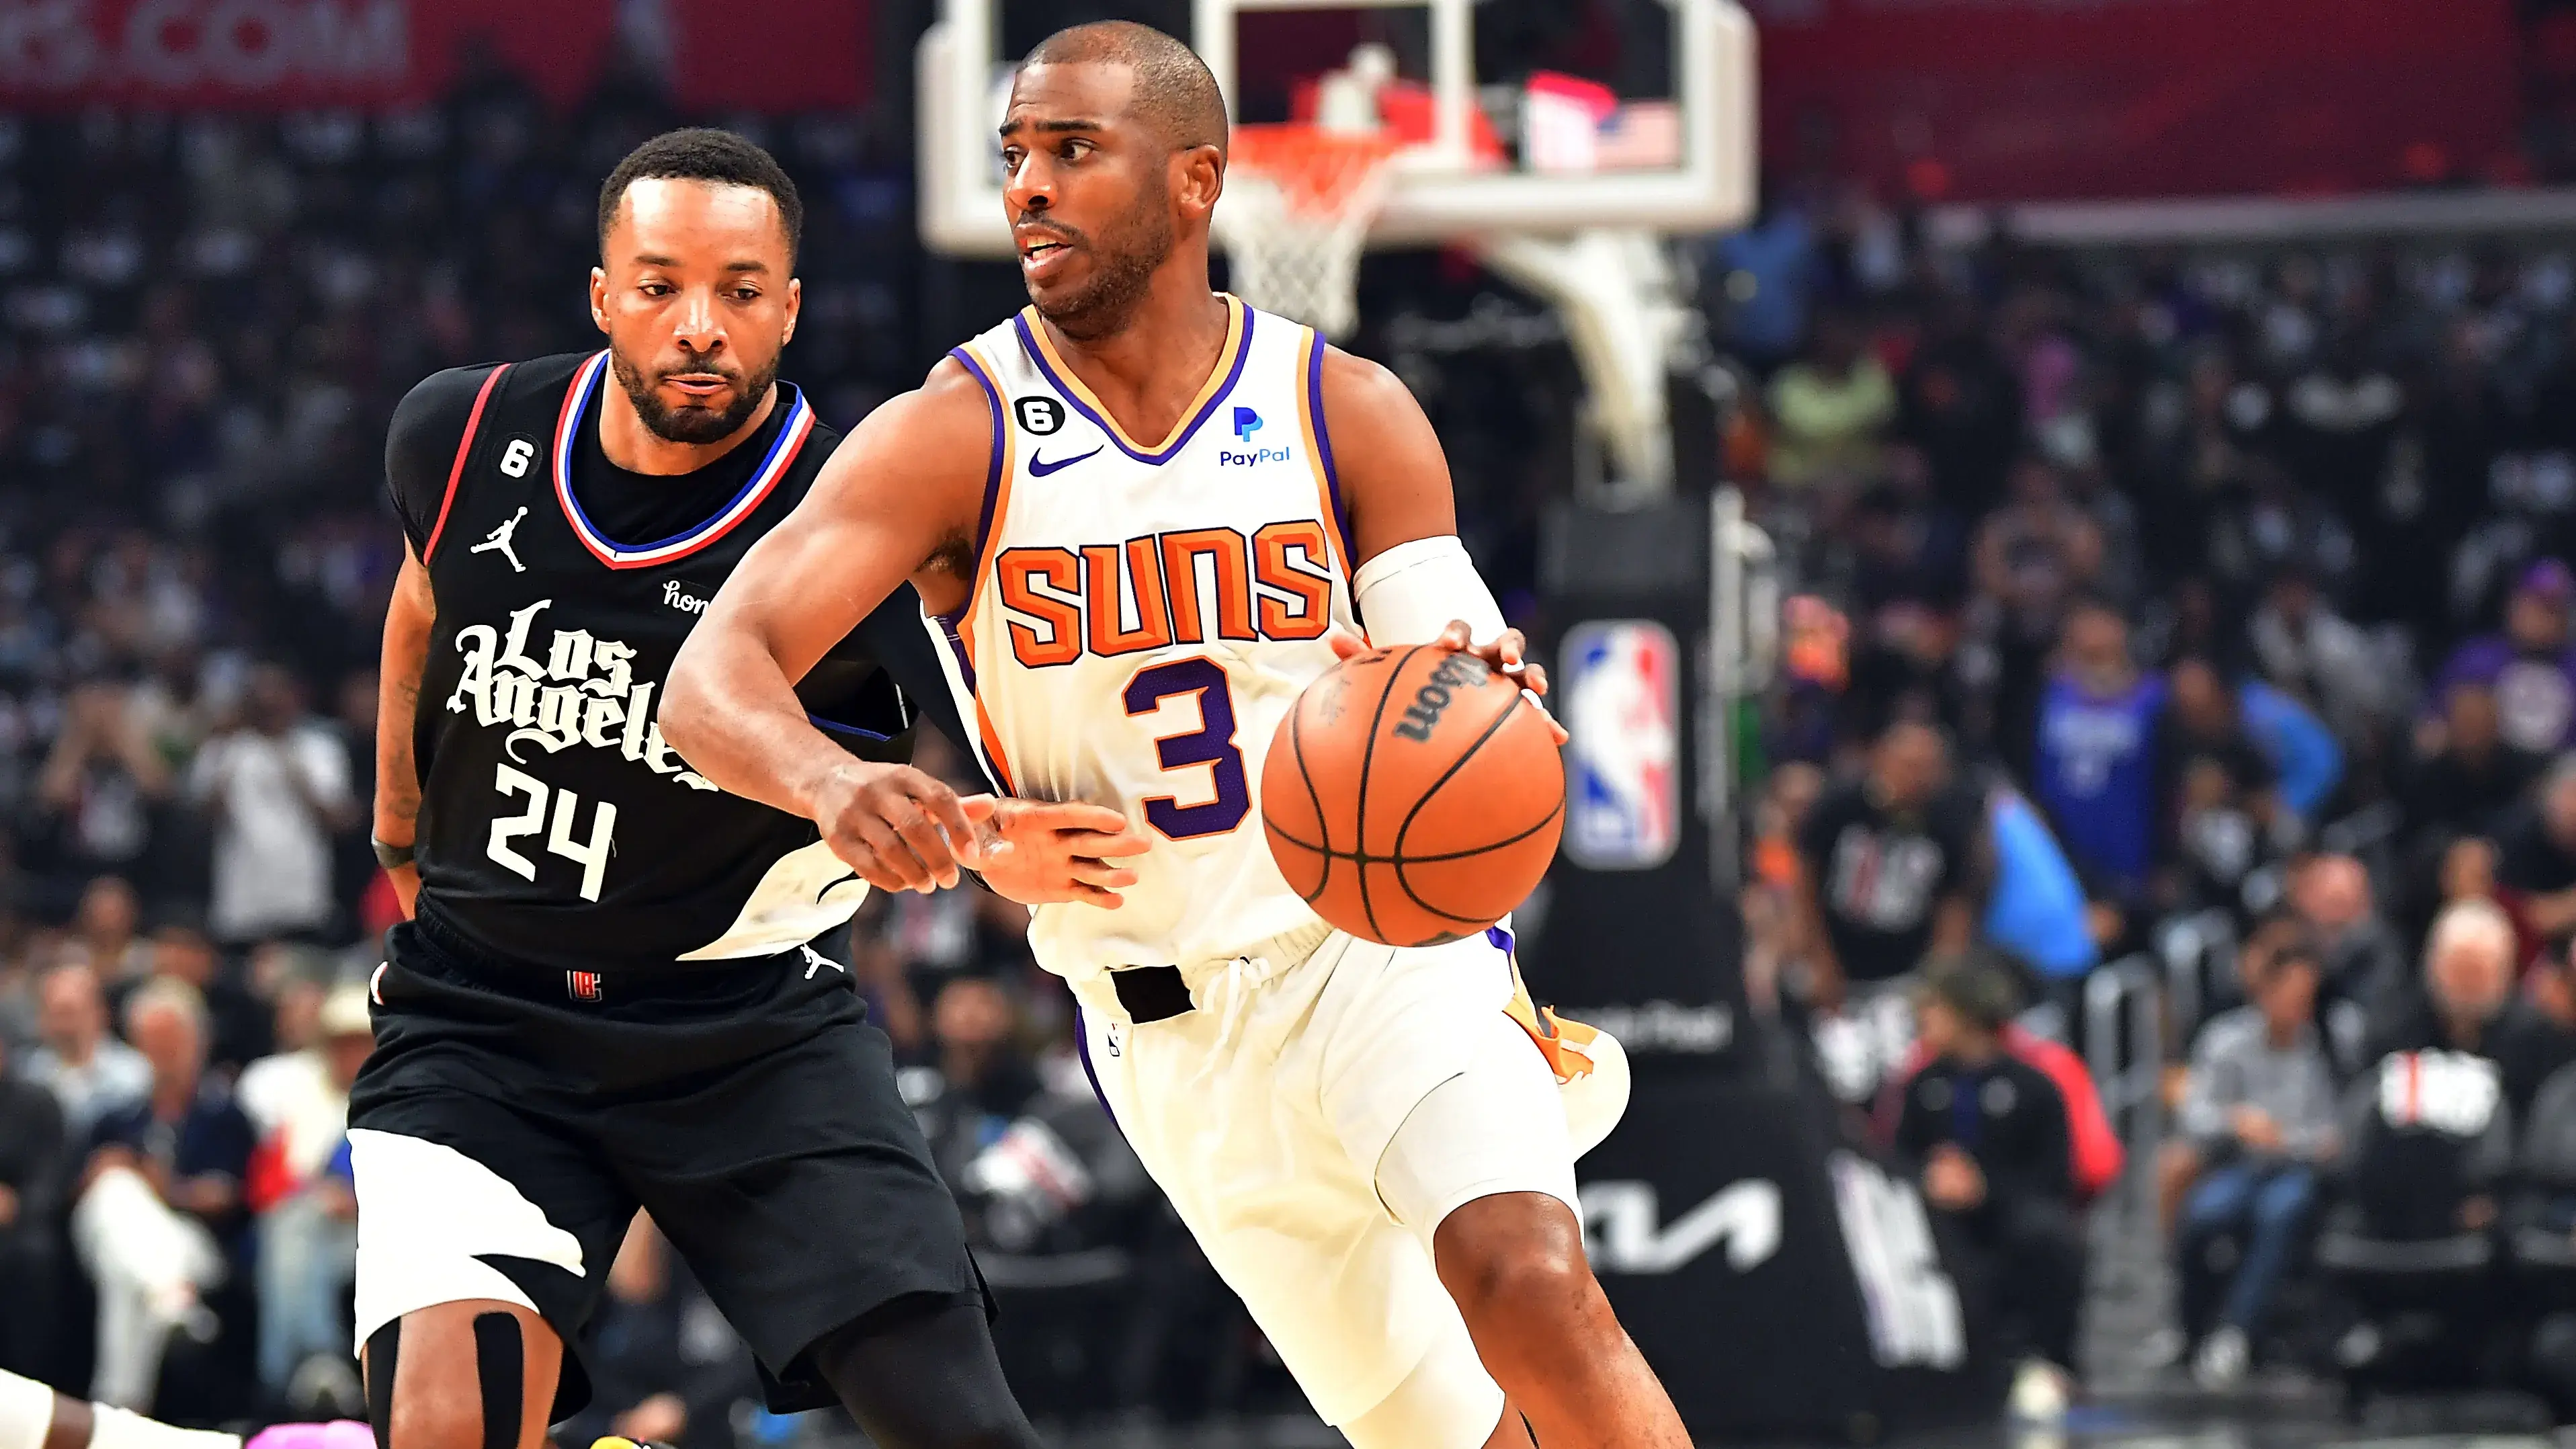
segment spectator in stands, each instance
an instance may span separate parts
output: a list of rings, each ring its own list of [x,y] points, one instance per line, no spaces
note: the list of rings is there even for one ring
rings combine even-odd
[[[112,994],[151,973],[151,947],[138,935],[140,904],[133,887],[121,876],[108,875],[95,878],[83,889],[72,924],[72,936],[87,952],[89,960]]]
[[[1873,738],[1900,714],[1929,715],[1956,729],[1968,724],[1969,709],[1955,661],[1956,611],[1964,592],[1965,533],[1958,520],[1931,498],[1925,466],[1915,449],[1892,449],[1887,480],[1863,494],[1852,518],[1854,610],[1849,683],[1844,694],[1845,730],[1854,738]]]
[[[1752,224],[1717,239],[1711,248],[1712,274],[1723,277],[1728,306],[1727,334],[1732,345],[1754,368],[1767,372],[1790,358],[1807,332],[1817,261],[1817,233],[1804,204],[1786,194],[1773,178],[1764,178],[1760,210]]]
[[[933,1000],[931,1015],[937,1054],[936,1094],[916,1107],[942,1176],[952,1184],[961,1182],[974,1159],[1001,1136],[1043,1087],[1034,1066],[1017,1041],[1020,1025],[1013,997],[1000,981],[986,975],[966,974],[948,977]]]
[[[266,1107],[269,1092],[282,1090],[291,1095],[300,1088],[286,1084],[306,1082],[314,1076],[315,1053],[321,1045],[320,1014],[330,994],[330,984],[307,971],[288,967],[276,975],[265,993],[275,1006],[270,1036],[274,1052],[247,1063],[236,1081],[235,1092],[245,1111],[264,1134],[277,1120],[277,1114]]]
[[[71,1156],[61,1107],[44,1087],[12,1075],[7,1043],[0,1040],[0,1370],[47,1378],[53,1369],[54,1291],[59,1245],[57,1224]]]
[[[1881,441],[1897,410],[1894,386],[1882,365],[1867,349],[1857,318],[1842,310],[1829,307],[1817,316],[1804,357],[1784,368],[1772,379],[1768,399],[1776,431],[1770,454],[1769,478],[1775,487],[1809,493],[1825,490],[1843,494],[1877,475]]]
[[[2252,914],[2249,898],[2261,877],[2257,872],[2280,859],[2271,831],[2259,812],[2268,802],[2264,795],[2243,790],[2223,766],[2205,757],[2188,761],[2177,784],[2164,873],[2158,896],[2167,909],[2178,913],[2219,909],[2240,920]]]
[[[155,841],[157,808],[173,793],[172,771],[128,710],[126,692],[115,683],[95,681],[77,686],[65,702],[63,722],[35,788],[35,801],[51,826],[51,850],[43,854],[62,877],[81,882],[105,874],[133,871],[144,864]],[[98,963],[104,971],[116,963]]]
[[[2404,388],[2376,360],[2361,329],[2341,328],[2328,332],[2306,367],[2284,390],[2274,446],[2288,476],[2303,491],[2363,535],[2367,546],[2383,544],[2376,480],[2386,476],[2388,455],[2407,404]]]
[[[2364,1060],[2378,1063],[2393,1054],[2445,1052],[2478,1058],[2493,1063],[2506,1105],[2517,1115],[2526,1112],[2544,1079],[2569,1058],[2569,1037],[2517,995],[2516,943],[2510,918],[2491,902],[2472,900],[2446,907],[2427,940],[2423,977],[2413,988],[2396,993],[2372,1035]]]
[[[1800,828],[1801,906],[1810,1001],[1824,1010],[1839,1009],[1851,984],[1885,981],[1911,971],[1929,951],[1957,952],[1971,941],[1986,883],[1983,801],[1953,779],[1947,741],[1929,725],[1900,721],[1875,742],[1866,772],[1820,797]]]
[[[2576,578],[2559,559],[2542,559],[2525,570],[2507,604],[2505,632],[2471,639],[2451,654],[2434,683],[2431,699],[2445,701],[2452,686],[2465,682],[2484,685],[2493,692],[2498,706],[2500,735],[2510,746],[2546,755],[2576,742],[2576,644],[2571,643],[2568,618],[2571,596],[2576,596]]]
[[[2331,1213],[2319,1257],[2368,1291],[2379,1252],[2349,1250],[2345,1243],[2411,1244],[2483,1235],[2497,1220],[2496,1192],[2508,1171],[2515,1123],[2529,1102],[2515,1103],[2514,1068],[2498,1059],[2507,1033],[2500,1028],[2510,980],[2511,927],[2491,904],[2470,902],[2449,907],[2437,922],[2427,949],[2427,983],[2416,1008],[2380,1037],[2371,1067],[2346,1090],[2341,1106],[2341,1134],[2346,1146],[2337,1171],[2343,1204]],[[2447,1300],[2452,1313],[2481,1312],[2472,1273]]]
[[[99,1296],[97,1367],[91,1394],[101,1402],[145,1412],[152,1406],[164,1347],[174,1327],[206,1340],[221,1329],[200,1296],[230,1274],[243,1223],[242,1188],[253,1146],[252,1129],[220,1080],[203,1073],[206,1026],[202,1002],[184,982],[157,980],[140,990],[127,1006],[127,1029],[152,1067],[151,1090],[145,1102],[102,1116],[92,1133],[89,1159],[72,1219],[73,1242]]]
[[[1924,1198],[1974,1248],[1993,1291],[2007,1343],[2039,1372],[2062,1377],[2073,1365],[2085,1270],[2085,1244],[2075,1208],[2067,1108],[2049,1075],[2005,1052],[1999,1036],[2018,1004],[2008,970],[1988,956],[1943,956],[1927,966],[1918,1006],[1922,1045],[1930,1061],[1906,1086],[1894,1139],[1897,1150],[1918,1168]]]
[[[2243,935],[2236,953],[2236,986],[2249,999],[2256,995],[2254,984],[2268,975],[2275,955],[2305,937],[2312,944],[2314,940],[2296,914],[2283,905],[2259,917]],[[2185,1134],[2177,1132],[2162,1142],[2156,1162],[2158,1221],[2164,1239],[2172,1240],[2178,1230],[2183,1201],[2206,1165],[2206,1154]],[[2170,1352],[2158,1356],[2170,1363],[2189,1345],[2178,1338]]]
[[[2533,1331],[2529,1354],[2532,1376],[2539,1390],[2549,1398],[2557,1424],[2576,1422],[2576,1313],[2565,1309],[2564,1287],[2569,1283],[2570,1243],[2576,1241],[2576,1072],[2562,1071],[2545,1083],[2520,1131],[2513,1185],[2503,1211],[2517,1277],[2545,1311]]]
[[[2324,855],[2306,860],[2291,876],[2287,902],[2292,914],[2318,944],[2324,973],[2320,991],[2323,1018],[2330,1028],[2330,1047],[2347,1070],[2357,1069],[2371,1016],[2410,988],[2415,971],[2400,936],[2377,909],[2368,870],[2352,856]]]
[[[108,1034],[109,1012],[97,977],[84,958],[48,969],[40,983],[40,1031],[44,1044],[30,1056],[25,1073],[27,1079],[51,1091],[63,1111],[68,1141],[86,1145],[95,1122],[142,1100],[151,1085],[151,1069],[140,1053]]]
[[[2345,751],[2325,724],[2301,702],[2258,678],[2246,677],[2236,684],[2238,714],[2246,733],[2279,774],[2278,799],[2300,829],[2315,821],[2343,780]]]
[[[2314,942],[2300,934],[2259,962],[2247,984],[2252,1003],[2210,1020],[2196,1040],[2178,1124],[2184,1141],[2204,1171],[2183,1206],[2179,1249],[2189,1324],[2199,1317],[2188,1309],[2192,1284],[2206,1277],[2224,1276],[2224,1298],[2194,1361],[2195,1376],[2206,1388],[2223,1389],[2240,1382],[2251,1362],[2253,1344],[2316,1204],[2319,1166],[2332,1160],[2339,1146],[2335,1076],[2314,1016],[2322,963]],[[2241,1244],[2233,1275],[2213,1274],[2223,1266],[2203,1261],[2222,1237]]]
[[[2214,667],[2205,660],[2186,658],[2168,672],[2168,698],[2155,730],[2157,816],[2160,828],[2158,864],[2168,877],[2159,892],[2168,908],[2222,906],[2239,911],[2245,905],[2239,893],[2247,874],[2273,855],[2274,832],[2280,821],[2279,772],[2246,730],[2235,696]],[[2197,880],[2218,899],[2193,900],[2184,881]]]
[[[2529,808],[2521,812],[2500,838],[2499,882],[2523,895],[2523,907],[2534,930],[2551,939],[2576,931],[2576,756],[2562,758],[2544,777]]]
[[[2576,1059],[2576,941],[2567,941],[2540,950],[2523,977],[2523,999],[2530,1015],[2551,1033],[2545,1040],[2556,1045],[2556,1062],[2543,1072],[2543,1081],[2568,1061]]]
[[[256,1062],[244,1073],[238,1099],[259,1140],[245,1192],[250,1207],[258,1216],[261,1380],[274,1402],[301,1413],[359,1401],[358,1387],[347,1368],[348,1325],[342,1308],[355,1269],[355,1194],[345,1158],[348,1093],[374,1044],[365,988],[347,983],[328,994],[318,1013],[316,1044]]]
[[[2450,684],[2441,699],[2442,714],[2424,733],[2424,742],[2432,746],[2404,777],[2399,789],[2404,834],[2421,844],[2426,854],[2447,847],[2450,839],[2462,835],[2497,837],[2508,827],[2512,813],[2547,767],[2546,758],[2503,739],[2495,694],[2487,684],[2461,679]]]
[[[1996,654],[1995,712],[1999,722],[2020,722],[2036,710],[2045,681],[2048,651],[2058,640],[2071,604],[2100,583],[2106,554],[2102,531],[2080,506],[2069,500],[2057,469],[2042,457],[2025,455],[2011,470],[2011,499],[1980,523],[1972,545],[1972,575],[1978,595],[1975,612],[1987,643]]]
[[[239,722],[206,741],[196,756],[189,783],[191,795],[206,806],[216,822],[211,928],[217,939],[238,945],[269,936],[314,936],[330,923],[333,909],[330,836],[355,821],[347,754],[334,730],[306,716],[298,682],[281,667],[265,664],[251,671]]]
[[[2073,1040],[2072,1025],[2079,1016],[2082,979],[2101,961],[2100,944],[2093,936],[2081,882],[2035,808],[1997,772],[1981,771],[1987,799],[1987,829],[1994,860],[1993,884],[1978,926],[1987,942],[2038,975],[2044,995],[2063,1023],[2058,1034]]]
[[[2302,563],[2276,570],[2249,622],[2247,640],[2265,679],[2321,715],[2339,736],[2350,742],[2367,738],[2396,713],[2400,700],[2390,671],[2364,632],[2337,613],[2319,593],[2310,572]]]
[[[2317,1260],[2361,1311],[2361,1322],[2337,1342],[2337,1362],[2347,1376],[2363,1383],[2431,1374],[2474,1373],[2495,1319],[2490,1242],[2511,1163],[2511,1143],[2530,1101],[2518,1095],[2505,1001],[2510,991],[2512,928],[2493,904],[2469,900],[2444,909],[2427,944],[2426,986],[2399,1028],[2385,1033],[2371,1065],[2344,1093],[2340,1130],[2346,1147],[2335,1174],[2339,1182],[2316,1248]]]
[[[1807,928],[1801,903],[1805,871],[1798,849],[1805,818],[1828,787],[1827,775],[1813,763],[1787,761],[1772,771],[1755,809],[1750,877],[1740,899],[1747,938],[1743,970],[1749,1001],[1766,1017],[1777,1018],[1781,1004],[1782,968],[1798,956]]]
[[[2461,836],[2450,839],[2449,848],[2442,853],[2436,888],[2437,898],[2425,913],[2427,922],[2454,901],[2477,899],[2491,901],[2505,911],[2515,929],[2518,944],[2516,960],[2527,965],[2539,960],[2548,942],[2531,926],[2526,899],[2520,891],[2502,884],[2498,875],[2500,855],[2493,841],[2481,836]]]
[[[1045,1071],[1025,1050],[1020,1012],[1001,981],[961,975],[942,988],[934,1012],[941,1049],[941,1094],[919,1109],[943,1177],[958,1195],[978,1251],[1009,1255],[1058,1253],[1099,1247],[1104,1236],[1116,1236],[1134,1203],[1146,1193],[1141,1166],[1107,1118],[1077,1062],[1070,1074]]]
[[[234,1077],[248,1064],[268,1054],[273,1048],[274,1007],[242,983],[201,931],[192,926],[174,922],[155,931],[151,944],[152,978],[181,981],[197,992],[205,1005],[209,1029],[208,1066]],[[111,992],[111,1003],[121,999]]]
[[[2078,605],[2066,618],[2056,671],[2039,710],[2032,769],[2034,796],[2095,901],[2127,913],[2143,905],[2158,839],[2156,725],[2165,701],[2163,678],[2140,673],[2130,654],[2127,625],[2117,611],[2095,600]]]
[[[2024,413],[2020,382],[1993,339],[1975,299],[1961,291],[1943,290],[1932,298],[1924,342],[1915,353],[1900,390],[1899,435],[1921,448],[1930,462],[1937,491],[1944,501],[1968,518],[1980,517],[2002,499],[2007,474],[2021,441]]]
[[[591,1335],[592,1402],[556,1436],[564,1443],[589,1443],[608,1435],[678,1449],[735,1449],[734,1408],[757,1400],[760,1388],[749,1353],[647,1215],[638,1213],[609,1270],[606,1296]]]

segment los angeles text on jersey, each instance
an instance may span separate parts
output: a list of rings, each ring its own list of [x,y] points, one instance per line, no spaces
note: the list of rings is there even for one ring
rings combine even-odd
[[[1310,641],[1330,629],[1334,581],[1333,557],[1324,524],[1311,518],[1268,523],[1249,535],[1229,526],[1180,530],[1079,547],[1016,547],[1004,549],[994,562],[995,587],[1006,616],[1014,661],[1031,669],[1069,665],[1085,655],[1115,656],[1213,640]]]
[[[463,661],[461,678],[445,704],[451,713],[471,712],[484,727],[512,726],[504,745],[511,758],[520,761],[519,746],[528,743],[551,754],[577,745],[613,751],[691,789],[711,791],[716,787],[692,771],[666,745],[650,709],[657,682],[634,678],[635,649],[624,642],[596,637],[582,629],[555,629],[542,660],[526,650],[537,618],[555,602],[546,598],[510,614],[506,632],[486,623],[458,628],[453,641]]]

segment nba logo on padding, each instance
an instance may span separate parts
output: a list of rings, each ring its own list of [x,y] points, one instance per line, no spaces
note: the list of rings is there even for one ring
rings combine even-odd
[[[1597,870],[1646,870],[1666,863],[1679,847],[1679,767],[1678,648],[1672,632],[1656,621],[1590,621],[1569,631],[1564,646],[1563,719],[1569,731],[1566,852],[1578,865]]]
[[[1239,441],[1248,441],[1252,434],[1264,426],[1264,421],[1255,409],[1245,406],[1237,406],[1233,412],[1233,429]]]

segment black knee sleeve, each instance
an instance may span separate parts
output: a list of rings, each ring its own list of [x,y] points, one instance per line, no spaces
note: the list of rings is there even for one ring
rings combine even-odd
[[[479,1314],[472,1324],[476,1350],[477,1378],[482,1403],[483,1449],[516,1449],[524,1406],[525,1346],[521,1325],[515,1316],[500,1311]]]
[[[481,1405],[482,1449],[515,1449],[523,1412],[525,1373],[525,1342],[520,1324],[512,1314],[492,1312],[478,1315],[473,1323],[477,1381]],[[392,1414],[401,1332],[400,1319],[382,1326],[366,1341],[365,1384],[370,1424],[379,1449],[393,1449]]]
[[[936,1294],[900,1299],[822,1338],[808,1352],[817,1370],[880,1449],[1040,1449],[1041,1442],[1014,1399],[1003,1376],[981,1303]]]
[[[392,1449],[391,1429],[393,1393],[396,1377],[401,1329],[400,1319],[396,1319],[377,1329],[366,1341],[364,1358],[365,1386],[369,1420],[378,1449]]]

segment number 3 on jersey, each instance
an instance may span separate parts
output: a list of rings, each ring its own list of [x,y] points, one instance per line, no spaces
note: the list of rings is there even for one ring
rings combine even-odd
[[[1195,694],[1201,721],[1200,729],[1157,739],[1157,757],[1164,772],[1209,768],[1215,798],[1199,804],[1181,805],[1176,796],[1157,796],[1143,802],[1147,819],[1159,833],[1175,841],[1229,833],[1239,826],[1251,809],[1244,759],[1235,739],[1238,728],[1227,675],[1214,661],[1200,656],[1140,669],[1123,692],[1123,705],[1130,718],[1157,713],[1167,700]]]
[[[489,858],[531,883],[537,878],[537,864],[511,847],[512,840],[536,833],[547,824],[549,796],[553,805],[546,850],[583,866],[579,895],[585,901],[597,903],[612,848],[617,806],[604,800],[597,802],[587,843],[573,840],[573,822],[580,803],[575,791],[553,788],[504,762],[497,767],[496,788],[503,796],[525,795],[529,804],[521,814],[496,818],[490,828],[487,852]]]

